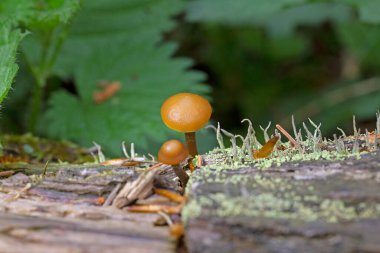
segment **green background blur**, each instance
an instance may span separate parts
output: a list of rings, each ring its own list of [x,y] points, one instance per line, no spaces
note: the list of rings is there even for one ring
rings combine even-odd
[[[352,133],[352,115],[356,114],[357,122],[363,133],[366,128],[372,131],[375,126],[375,113],[380,109],[380,81],[378,77],[380,73],[380,27],[378,23],[380,16],[380,1],[297,1],[303,4],[273,10],[276,1],[219,1],[206,0],[190,2],[187,13],[172,37],[179,40],[181,47],[177,54],[192,57],[196,62],[196,68],[206,72],[209,76],[207,81],[212,87],[212,96],[214,100],[214,121],[220,121],[224,128],[238,132],[243,131],[239,120],[250,117],[256,124],[266,125],[270,121],[281,124],[289,130],[291,125],[290,116],[294,115],[297,123],[311,119],[316,122],[322,122],[322,131],[329,136],[337,132],[336,127],[340,127]]]
[[[167,1],[181,4],[171,13],[166,11],[170,3],[152,6],[152,14],[146,10],[140,19],[137,13],[134,21],[146,19],[150,15],[167,15],[172,24],[163,26],[160,37],[151,45],[177,43],[170,51],[170,59],[189,58],[194,62],[182,64],[188,73],[198,73],[196,77],[188,77],[188,81],[209,85],[210,89],[203,85],[193,90],[211,99],[214,110],[211,123],[220,122],[222,128],[237,134],[244,133],[247,127],[239,122],[245,118],[251,119],[257,131],[259,125],[266,126],[270,120],[273,126],[278,123],[291,132],[291,114],[299,125],[310,118],[315,122],[322,122],[322,131],[328,138],[339,131],[335,128],[340,127],[352,133],[352,115],[356,115],[358,127],[364,132],[366,128],[371,132],[375,127],[375,114],[380,108],[380,0],[337,0],[333,1],[291,0],[193,0],[189,1]],[[137,114],[124,120],[130,122],[144,119],[157,135],[146,136],[149,128],[135,124],[114,126],[115,136],[110,136],[114,141],[107,144],[107,139],[99,142],[107,147],[112,155],[120,154],[120,147],[114,147],[124,139],[116,134],[124,127],[123,131],[130,133],[128,142],[135,141],[138,151],[155,153],[161,143],[169,137],[182,138],[179,134],[164,130],[157,115],[160,99],[150,105],[149,100],[138,106],[142,112],[153,106],[155,115],[150,123],[149,115]],[[22,133],[27,131],[27,108],[29,94],[26,83],[33,83],[22,55],[18,59],[20,70],[13,88],[3,106],[1,131],[5,132]],[[64,71],[52,72],[47,81],[44,100],[46,104],[43,110],[49,110],[49,95],[58,89],[63,89],[75,95],[77,82],[75,71],[62,78]],[[78,138],[63,131],[58,134],[51,134],[45,129],[48,125],[42,119],[36,134],[53,138],[67,138],[86,146],[91,146],[91,141],[95,141],[111,129],[100,126],[90,138]],[[149,1],[113,0],[103,2],[103,6],[125,3],[126,7],[148,9],[154,4]],[[200,149],[203,153],[215,146],[215,139],[212,131],[203,130],[200,134]],[[101,1],[84,1],[73,23],[73,27],[81,27],[85,22],[81,13],[86,11],[87,6]],[[167,96],[176,92],[187,91],[185,86],[179,89],[173,81],[161,95]],[[129,32],[127,38],[135,38],[133,32],[142,33],[154,27],[156,23],[152,22],[141,30]],[[171,76],[171,71],[157,73],[152,82],[158,80],[157,76]],[[104,124],[101,114],[91,125]],[[115,114],[109,120],[122,118],[121,113]],[[113,14],[99,10],[95,15]],[[97,74],[96,66],[86,72]],[[138,93],[141,86],[136,86],[131,90]],[[21,48],[29,48],[28,39]],[[129,58],[132,52],[125,52],[125,59]],[[68,120],[54,126],[70,124]],[[108,59],[110,68],[113,68],[112,59]],[[86,29],[90,29],[95,24],[87,24]],[[102,55],[103,59],[107,58],[107,50]],[[132,51],[137,54],[142,47]],[[111,69],[109,73],[120,73]],[[149,57],[143,61],[149,64]],[[96,60],[102,61],[100,56]]]

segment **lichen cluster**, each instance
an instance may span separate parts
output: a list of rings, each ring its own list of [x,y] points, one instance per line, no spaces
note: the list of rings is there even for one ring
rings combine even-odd
[[[360,134],[360,130],[356,129],[355,115],[353,118],[353,126],[354,134],[348,137],[343,130],[338,128],[341,134],[340,136],[334,135],[334,140],[329,140],[322,136],[321,128],[321,124],[316,124],[309,118],[309,127],[306,123],[302,123],[303,129],[297,129],[292,116],[292,121],[293,129],[296,145],[289,142],[282,143],[279,141],[270,157],[263,159],[254,159],[252,155],[253,150],[259,150],[263,145],[257,140],[256,133],[249,119],[244,119],[241,123],[248,122],[247,136],[235,135],[220,128],[219,122],[217,127],[209,126],[207,127],[214,129],[216,133],[216,138],[219,144],[219,148],[215,148],[206,155],[213,165],[222,166],[227,165],[231,168],[239,168],[243,166],[253,165],[259,169],[264,169],[273,166],[278,166],[285,162],[290,162],[310,160],[341,160],[349,156],[355,156],[360,158],[360,154],[377,150],[380,143],[378,136],[380,132],[380,113],[376,114],[377,121],[375,130],[371,133],[366,129],[364,134]],[[271,122],[266,128],[260,127],[263,132],[264,138],[266,142],[271,138],[268,132]],[[222,133],[230,139],[231,147],[225,149]],[[276,128],[274,135],[280,135]],[[241,146],[237,145],[240,138]]]
[[[318,182],[300,181],[293,180],[289,177],[285,178],[256,174],[255,176],[239,175],[230,176],[215,171],[206,173],[207,177],[203,171],[197,171],[190,181],[192,195],[197,196],[191,199],[185,208],[182,214],[185,222],[192,218],[202,215],[204,217],[228,217],[241,216],[280,219],[295,219],[306,222],[322,221],[330,223],[359,219],[376,218],[380,218],[380,203],[361,201],[351,203],[342,199],[337,199],[326,197],[328,189],[320,189]],[[209,192],[207,184],[212,184],[212,188],[216,192]]]
[[[298,180],[283,173],[276,174],[266,170],[270,168],[274,169],[285,163],[297,164],[299,162],[313,160],[343,160],[349,157],[359,160],[362,154],[377,150],[379,143],[377,136],[380,131],[380,115],[378,112],[376,129],[371,133],[366,130],[364,135],[357,128],[353,117],[354,131],[353,136],[348,136],[340,129],[341,135],[331,140],[324,138],[320,130],[321,124],[316,124],[310,120],[310,126],[303,124],[303,131],[296,128],[293,120],[293,132],[298,146],[292,146],[289,142],[278,143],[270,157],[256,160],[252,156],[252,149],[260,149],[261,145],[257,140],[252,124],[249,120],[242,121],[249,123],[247,134],[245,137],[234,135],[220,128],[211,126],[215,130],[218,142],[220,146],[203,156],[206,164],[192,174],[186,190],[190,200],[183,210],[182,216],[185,223],[191,218],[200,216],[205,217],[228,217],[241,216],[280,219],[295,219],[306,222],[322,221],[330,223],[380,217],[380,202],[360,200],[350,201],[343,198],[332,198],[329,193],[335,191],[338,184],[344,185],[350,181],[338,181],[343,179],[337,176],[330,185],[325,185],[323,180]],[[225,149],[222,134],[231,139],[231,147]],[[269,140],[268,127],[262,128],[265,140]],[[238,145],[237,139],[241,139],[241,145]],[[279,134],[276,130],[275,134]]]
[[[30,134],[25,134],[23,135],[3,135],[0,137],[2,145],[0,149],[0,156],[19,158],[20,161],[29,162],[40,162],[45,163],[46,161],[57,162],[65,161],[76,164],[81,164],[87,162],[92,162],[92,157],[88,154],[88,150],[68,141],[55,141],[36,137]]]

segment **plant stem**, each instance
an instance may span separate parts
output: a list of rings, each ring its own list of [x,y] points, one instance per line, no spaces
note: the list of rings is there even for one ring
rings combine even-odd
[[[45,36],[42,43],[41,48],[42,46],[41,58],[37,66],[33,66],[33,63],[30,62],[26,53],[25,55],[26,61],[29,65],[32,73],[35,80],[35,84],[32,92],[32,96],[30,106],[29,116],[28,127],[27,126],[29,132],[34,133],[36,129],[36,126],[39,120],[42,108],[43,90],[46,84],[47,76],[51,70],[47,68],[47,63],[49,60],[49,52],[52,45],[52,37],[53,31],[49,31]]]
[[[25,55],[26,61],[30,68],[35,80],[35,85],[32,94],[31,102],[30,107],[28,126],[28,131],[34,133],[41,114],[42,109],[43,95],[44,88],[46,85],[47,78],[51,71],[51,69],[54,65],[61,48],[64,40],[66,36],[66,27],[63,27],[63,29],[59,30],[56,28],[47,32],[42,42],[42,50],[41,59],[38,66],[33,66],[29,60],[26,53]]]
[[[30,115],[28,125],[28,131],[34,134],[36,126],[40,116],[42,102],[43,94],[43,86],[40,85],[36,83],[33,90],[32,98],[30,106]]]
[[[189,154],[194,158],[198,153],[196,143],[196,137],[195,132],[188,132],[184,134],[186,135],[185,136],[188,150],[189,150]]]

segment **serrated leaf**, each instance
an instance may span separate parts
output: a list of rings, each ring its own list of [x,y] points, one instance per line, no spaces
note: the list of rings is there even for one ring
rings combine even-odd
[[[27,0],[14,1],[10,0],[4,0],[0,2],[0,103],[4,100],[13,82],[13,80],[18,70],[18,67],[16,63],[16,57],[17,49],[21,40],[24,37],[20,30],[12,28],[17,24],[22,21],[26,21],[30,13],[29,9],[31,5],[31,2]]]
[[[27,21],[32,15],[33,1],[27,0],[16,0],[18,1],[10,0],[3,0],[1,1],[0,2],[0,24],[5,22],[9,25],[16,25],[20,22],[27,22]]]
[[[53,61],[54,55],[65,35],[65,25],[73,16],[79,8],[80,3],[79,0],[33,0],[33,5],[28,19],[25,25],[33,34],[33,36],[29,36],[26,41],[22,44],[23,51],[34,69],[41,68],[49,68],[52,66],[44,66],[50,64],[45,61]],[[35,70],[33,71],[37,72],[39,71]],[[40,73],[36,73],[38,74],[43,75]]]
[[[48,27],[52,27],[56,26],[61,23],[66,24],[72,16],[79,8],[80,4],[79,0],[37,0],[39,1],[34,0],[34,4],[32,14],[30,19],[28,22],[28,27],[34,27],[46,29]]]
[[[8,26],[4,26],[0,28],[0,104],[7,94],[10,88],[14,78],[17,72],[18,68],[17,64],[15,63],[17,48],[23,36],[23,34],[18,30],[13,30]]]
[[[38,26],[36,27],[45,28],[48,26],[52,27],[60,23],[67,23],[72,16],[79,8],[80,3],[79,0],[7,0],[2,0],[0,3],[0,21],[6,21],[11,24],[14,25],[21,23],[28,28]]]
[[[0,102],[3,100],[11,86],[14,77],[15,77],[18,67],[15,62],[16,56],[16,52],[23,35],[18,29],[12,29],[20,24],[24,26],[30,27],[37,24],[45,29],[47,26],[56,25],[57,22],[66,22],[71,15],[79,6],[79,0],[32,0],[20,0],[16,1],[12,0],[4,0],[0,2],[0,82]]]
[[[47,115],[48,132],[50,136],[73,139],[85,145],[91,145],[92,140],[98,142],[108,151],[114,154],[120,150],[121,141],[135,142],[138,148],[146,149],[150,140],[163,140],[169,131],[161,121],[160,112],[160,107],[163,101],[172,94],[185,91],[203,93],[207,90],[204,85],[198,85],[204,79],[204,75],[198,72],[186,71],[193,63],[188,59],[171,59],[176,49],[175,43],[161,43],[161,33],[173,28],[175,24],[171,18],[185,7],[183,1],[115,0],[109,1],[93,0],[84,2],[83,8],[72,26],[54,71],[65,78],[74,76],[78,97],[63,91],[56,93],[49,102],[51,106]],[[97,105],[92,101],[93,92],[97,90],[97,83],[102,80],[113,81],[120,81],[122,88],[112,98],[101,104]]]

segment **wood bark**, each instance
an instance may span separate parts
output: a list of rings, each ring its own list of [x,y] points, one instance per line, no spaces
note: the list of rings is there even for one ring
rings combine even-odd
[[[137,179],[144,169],[135,167],[115,166],[87,165],[80,166],[60,165],[49,166],[46,176],[42,177],[43,170],[39,167],[33,169],[31,165],[15,165],[7,167],[16,168],[16,174],[9,177],[0,179],[0,252],[20,253],[25,252],[37,253],[52,252],[64,253],[81,252],[176,252],[176,241],[169,236],[168,227],[158,227],[153,224],[160,216],[156,214],[140,214],[130,213],[123,209],[102,205],[114,188]],[[154,182],[155,187],[176,188],[178,183],[174,179],[175,175],[168,170],[163,170],[155,175]],[[162,204],[168,204],[168,200],[161,198]],[[153,195],[153,199],[159,198]],[[29,169],[33,170],[33,174]]]
[[[188,206],[192,205],[197,207],[188,210],[189,214],[186,229],[186,240],[189,252],[215,253],[234,252],[301,252],[362,252],[371,253],[380,252],[380,153],[365,154],[359,159],[352,157],[342,161],[329,161],[321,160],[289,163],[271,167],[261,171],[254,167],[247,167],[236,169],[216,170],[207,174],[200,169],[197,173],[197,179],[192,184]],[[233,175],[239,175],[239,180],[232,180]],[[213,163],[208,156],[206,162]],[[219,194],[224,193],[224,198]]]
[[[201,168],[195,172],[195,177],[189,190],[189,201],[185,209],[195,203],[199,204],[200,210],[197,215],[190,213],[187,222],[185,239],[189,252],[364,252],[371,253],[380,251],[380,153],[365,154],[359,159],[352,157],[342,161],[329,161],[323,160],[288,163],[262,170],[249,166],[236,169],[213,170],[209,173],[203,172]],[[60,165],[49,166],[46,176],[42,179],[43,167],[34,168],[30,165],[11,165],[16,173],[0,179],[0,252],[84,252],[175,252],[177,242],[169,236],[168,228],[152,226],[160,215],[154,214],[134,214],[102,203],[119,184],[120,190],[128,182],[134,182],[144,170],[136,167],[89,165],[78,166]],[[175,176],[171,169],[160,172],[155,178],[154,185],[163,188],[176,189],[178,181],[173,180]],[[157,203],[170,204],[167,200],[154,195],[148,199],[137,201],[142,204]],[[207,165],[212,163],[211,157],[204,157]],[[239,200],[231,206],[228,201]],[[223,201],[216,199],[223,194]],[[3,171],[11,170],[4,167]]]

